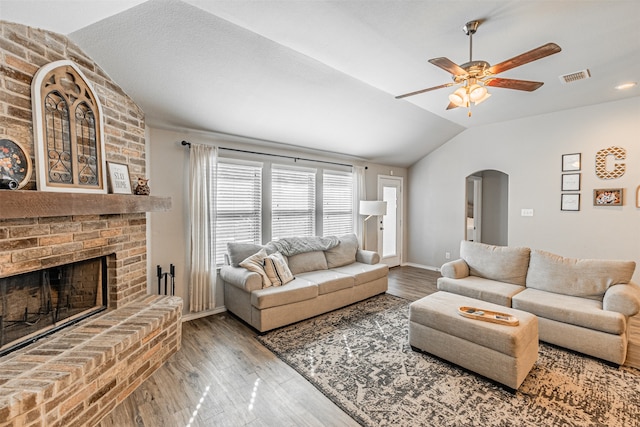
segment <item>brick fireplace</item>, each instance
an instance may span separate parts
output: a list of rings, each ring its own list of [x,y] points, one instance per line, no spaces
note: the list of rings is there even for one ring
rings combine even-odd
[[[49,193],[26,191],[0,191],[0,277],[5,277],[67,263],[71,260],[82,260],[105,256],[109,279],[107,285],[108,310],[0,358],[0,426],[38,426],[95,425],[180,348],[182,303],[179,298],[147,295],[146,230],[146,212],[167,210],[170,206],[170,199],[159,197]],[[69,215],[59,216],[61,210]]]
[[[21,191],[0,190],[0,278],[94,258],[106,256],[107,282],[107,310],[0,358],[0,426],[94,426],[180,348],[182,302],[180,298],[147,294],[147,213],[170,210],[171,199],[154,196],[69,193],[36,191],[36,168]],[[32,116],[31,83],[37,70],[52,61],[67,60],[74,62],[89,80],[103,107],[103,119],[105,160],[128,165],[132,180],[146,176],[146,149],[144,114],[131,98],[89,57],[73,42],[63,35],[0,20],[0,137],[20,144],[31,159],[35,161]]]

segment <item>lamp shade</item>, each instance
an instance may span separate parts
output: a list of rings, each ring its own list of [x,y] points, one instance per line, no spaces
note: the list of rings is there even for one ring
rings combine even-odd
[[[459,88],[451,94],[450,93],[449,98],[450,102],[459,107],[465,106],[468,102],[468,96],[465,90],[465,88]]]
[[[474,84],[469,87],[468,91],[469,95],[469,99],[474,102],[477,103],[484,98],[487,94],[487,89],[483,86],[481,86],[477,84]]]
[[[361,200],[359,206],[359,214],[364,215],[376,216],[379,215],[385,215],[387,212],[387,201],[371,201]]]

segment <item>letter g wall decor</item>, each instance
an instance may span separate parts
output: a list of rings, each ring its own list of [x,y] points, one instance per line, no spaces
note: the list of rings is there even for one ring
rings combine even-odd
[[[626,167],[626,163],[615,163],[615,166],[613,170],[607,170],[607,156],[613,155],[615,160],[626,160],[626,150],[621,147],[612,146],[598,151],[595,158],[595,172],[598,177],[602,179],[613,179],[621,177],[625,173]]]

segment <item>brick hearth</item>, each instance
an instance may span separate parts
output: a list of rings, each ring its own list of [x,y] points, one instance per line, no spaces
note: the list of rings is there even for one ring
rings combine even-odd
[[[170,201],[152,197],[116,195],[53,194],[36,191],[36,167],[23,191],[0,190],[0,278],[85,259],[107,256],[109,310],[0,358],[0,426],[93,426],[157,369],[164,361],[180,348],[182,301],[178,298],[147,295],[147,257],[146,212],[169,209]],[[0,137],[18,142],[35,162],[32,117],[31,82],[38,69],[48,63],[59,60],[72,60],[89,80],[103,107],[105,160],[128,165],[132,180],[146,175],[144,113],[108,75],[66,36],[0,20]]]
[[[4,277],[76,260],[107,256],[109,312],[86,320],[22,349],[0,358],[0,426],[39,426],[94,425],[128,395],[180,348],[182,301],[177,297],[147,296],[146,219],[145,213],[123,213],[119,214],[11,219],[0,219],[0,276]],[[107,202],[113,197],[117,200],[124,196],[89,196]],[[29,197],[38,197],[36,192],[23,192]],[[136,209],[150,209],[149,207],[136,205]],[[58,207],[50,206],[54,212]],[[102,209],[94,205],[92,209]]]

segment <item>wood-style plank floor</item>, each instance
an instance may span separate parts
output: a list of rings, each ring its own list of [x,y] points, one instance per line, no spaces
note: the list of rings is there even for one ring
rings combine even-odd
[[[223,313],[183,323],[182,349],[157,371],[100,423],[100,427],[151,426],[155,427],[238,426],[355,426],[359,425],[295,371],[276,357],[255,339],[257,333],[231,314]],[[413,301],[436,291],[435,282],[440,273],[412,267],[397,267],[390,270],[388,293]],[[640,368],[640,318],[632,321],[632,335],[627,364]]]

